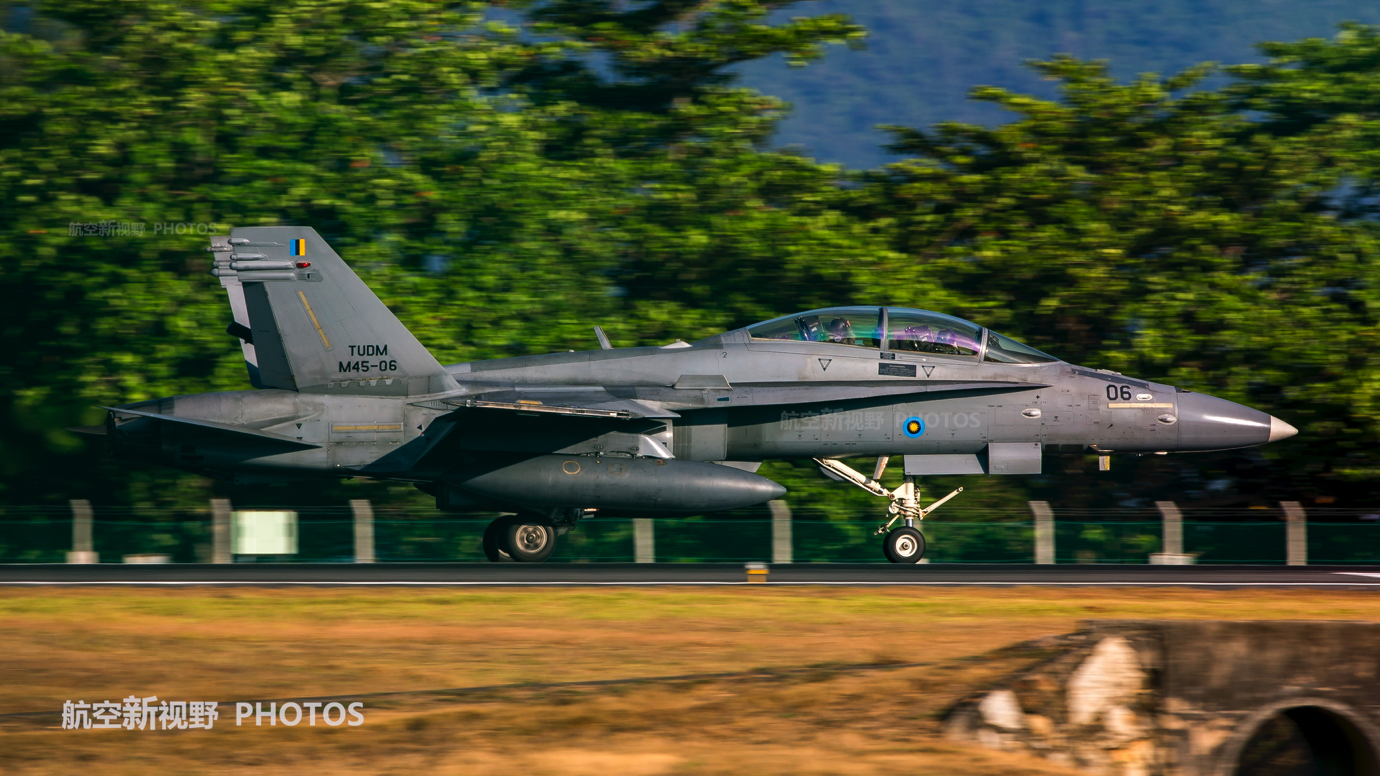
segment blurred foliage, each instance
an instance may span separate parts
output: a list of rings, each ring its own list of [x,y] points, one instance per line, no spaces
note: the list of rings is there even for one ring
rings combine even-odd
[[[1380,37],[1373,28],[1350,26],[1334,39],[1265,46],[1269,64],[1229,69],[1209,88],[1209,67],[1121,84],[1102,65],[1061,57],[1035,66],[1059,88],[1054,100],[985,88],[973,95],[1017,116],[999,128],[959,124],[891,130],[904,162],[857,172],[766,148],[786,106],[735,81],[742,64],[779,54],[803,65],[834,44],[858,44],[864,30],[839,15],[778,19],[787,2],[760,0],[530,0],[512,3],[325,0],[67,0],[0,6],[0,215],[0,302],[9,357],[0,362],[0,502],[42,504],[82,495],[99,503],[196,503],[216,488],[243,503],[326,503],[349,497],[424,504],[409,487],[350,483],[319,491],[267,488],[239,491],[173,472],[125,467],[62,427],[102,420],[94,405],[248,386],[221,289],[209,274],[205,235],[168,233],[165,224],[312,224],[445,363],[594,346],[590,325],[603,324],[619,347],[696,338],[797,309],[849,303],[903,304],[964,315],[1067,359],[1222,395],[1280,415],[1302,429],[1296,441],[1241,455],[1148,459],[1093,478],[1088,459],[1057,459],[1042,478],[939,478],[925,486],[932,496],[964,483],[966,510],[1010,513],[1031,496],[1090,507],[1170,496],[1226,503],[1324,495],[1360,502],[1374,497],[1380,418],[1375,367],[1375,188],[1380,127]],[[879,515],[876,499],[821,479],[810,464],[783,462],[765,468],[826,519]],[[69,236],[69,223],[143,222],[142,237]]]
[[[894,128],[895,148],[911,158],[865,176],[868,185],[858,199],[860,219],[887,225],[894,252],[918,259],[888,272],[899,279],[939,276],[960,301],[951,310],[1000,329],[1018,331],[1032,344],[1072,361],[1155,379],[1269,410],[1300,427],[1302,443],[1279,445],[1255,453],[1274,464],[1255,486],[1265,495],[1286,495],[1319,487],[1319,478],[1373,480],[1372,446],[1376,437],[1376,250],[1373,138],[1380,100],[1361,113],[1357,102],[1310,102],[1306,121],[1290,106],[1301,89],[1291,48],[1275,46],[1276,65],[1237,70],[1247,78],[1218,90],[1192,90],[1210,70],[1206,65],[1171,78],[1148,76],[1123,85],[1107,77],[1104,65],[1061,57],[1034,66],[1059,83],[1060,98],[1052,102],[995,89],[975,89],[974,97],[1002,105],[1020,118],[998,128],[946,123],[929,130]],[[1374,31],[1350,27],[1337,41],[1300,44],[1352,64],[1378,52]]]

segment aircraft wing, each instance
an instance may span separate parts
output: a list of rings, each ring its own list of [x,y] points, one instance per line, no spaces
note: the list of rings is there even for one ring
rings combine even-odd
[[[193,426],[271,442],[299,449],[319,448],[319,445],[280,435],[250,428],[244,426],[194,418],[180,417],[113,407],[99,407],[117,414],[145,417],[167,422]]]
[[[497,387],[461,396],[418,402],[418,406],[447,410],[482,409],[512,412],[523,414],[625,420],[681,417],[674,410],[689,410],[703,407],[788,405],[922,394],[936,394],[969,391],[995,392],[1046,388],[1044,383],[993,381],[941,381],[805,383],[729,384],[721,378],[717,385],[710,385],[708,380],[686,380],[683,376],[676,386],[599,387],[583,386],[523,386]]]
[[[515,412],[525,414],[627,420],[647,418],[676,418],[677,414],[634,398],[621,398],[613,395],[603,388],[574,386],[556,387],[540,387],[530,386],[499,389],[460,397],[442,399],[418,403],[438,409],[483,409]]]
[[[922,381],[899,383],[885,383],[867,382],[826,384],[816,383],[777,385],[770,384],[740,385],[729,391],[712,392],[719,396],[728,395],[730,404],[773,405],[838,401],[888,396],[949,393],[963,391],[978,391],[995,392],[1047,388],[1048,384],[1036,383],[996,381]]]
[[[449,422],[448,444],[457,449],[492,452],[559,453],[570,454],[616,450],[657,458],[672,458],[666,419],[681,417],[648,402],[616,396],[597,386],[490,386],[485,390],[462,396],[425,400],[412,404],[449,413],[432,423]],[[623,394],[625,389],[613,388]]]
[[[689,410],[703,407],[764,406],[791,405],[906,396],[945,394],[965,391],[995,393],[1045,388],[1047,384],[1039,383],[996,381],[926,381],[896,382],[834,382],[737,384],[730,387],[725,380],[721,387],[691,388],[665,387],[641,387],[634,389],[638,400],[677,410]]]

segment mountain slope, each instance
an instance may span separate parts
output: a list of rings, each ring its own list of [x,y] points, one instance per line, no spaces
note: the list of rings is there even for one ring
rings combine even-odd
[[[788,68],[780,58],[752,63],[743,68],[744,83],[794,103],[794,113],[779,130],[778,145],[799,145],[816,158],[855,167],[873,167],[889,158],[881,149],[888,137],[873,128],[879,124],[927,125],[940,121],[1001,122],[1002,111],[965,99],[974,85],[994,85],[1047,96],[1053,92],[1021,64],[1023,60],[1065,53],[1088,59],[1109,59],[1115,76],[1125,80],[1144,72],[1170,73],[1203,61],[1235,63],[1264,61],[1253,48],[1258,41],[1331,36],[1342,20],[1380,24],[1380,4],[1369,0],[1146,0],[1074,0],[971,0],[965,3],[940,3],[929,0],[823,0],[801,4],[785,13],[792,16],[846,12],[870,31],[866,51],[831,50],[825,60],[803,69]]]

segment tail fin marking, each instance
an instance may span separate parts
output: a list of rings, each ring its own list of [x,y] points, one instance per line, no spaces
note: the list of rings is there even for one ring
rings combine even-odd
[[[457,384],[441,365],[314,230],[308,227],[252,227],[232,229],[230,244],[239,253],[233,270],[218,267],[217,273],[231,292],[233,310],[236,296],[228,280],[242,288],[242,296],[254,344],[245,343],[246,361],[251,363],[251,381],[256,366],[259,387],[280,388],[305,392],[372,395],[427,395],[455,389]],[[291,260],[296,270],[257,273],[253,268],[255,261],[280,263]],[[255,253],[263,259],[244,260]],[[249,361],[252,347],[256,361]]]

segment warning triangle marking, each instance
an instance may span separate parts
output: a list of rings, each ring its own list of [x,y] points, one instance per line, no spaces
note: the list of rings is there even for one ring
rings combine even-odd
[[[924,372],[926,377],[929,377],[935,367],[933,366],[921,366]]]
[[[817,359],[820,364],[822,370],[826,372],[828,367],[832,360],[833,359],[824,358],[819,358]]]

